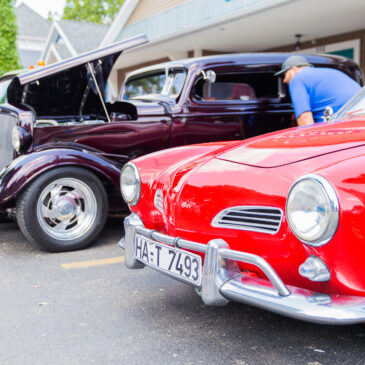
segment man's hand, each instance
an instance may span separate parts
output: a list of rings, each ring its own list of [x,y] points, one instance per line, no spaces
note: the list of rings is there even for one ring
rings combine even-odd
[[[312,112],[308,111],[303,113],[297,118],[297,124],[300,126],[302,126],[314,124],[314,121]]]

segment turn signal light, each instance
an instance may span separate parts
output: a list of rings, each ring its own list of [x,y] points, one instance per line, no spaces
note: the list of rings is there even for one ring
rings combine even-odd
[[[299,270],[299,274],[302,276],[307,278],[312,281],[319,282],[325,282],[330,280],[330,273],[328,268],[326,264],[319,258],[314,256],[310,256],[304,263],[300,265]]]

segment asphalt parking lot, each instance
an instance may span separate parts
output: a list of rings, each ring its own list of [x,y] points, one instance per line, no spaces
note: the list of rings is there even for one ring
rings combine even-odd
[[[123,234],[121,220],[111,219],[103,233],[91,248],[76,252],[49,254],[26,242],[15,224],[0,224],[0,268],[1,288],[0,311],[0,364],[108,364],[235,364],[240,365],[263,364],[304,364],[308,365],[331,364],[364,364],[365,346],[365,326],[361,324],[352,326],[323,326],[296,321],[241,304],[234,303],[218,308],[205,306],[190,287],[167,278],[149,269],[131,271],[126,269],[123,263],[123,252],[115,244]]]

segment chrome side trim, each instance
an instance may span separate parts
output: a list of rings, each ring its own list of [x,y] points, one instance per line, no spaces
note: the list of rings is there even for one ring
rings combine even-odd
[[[247,231],[252,231],[271,234],[276,234],[279,230],[281,226],[283,214],[282,210],[276,207],[258,206],[235,206],[223,210],[215,216],[212,222],[212,227],[236,229]]]
[[[128,268],[140,268],[144,266],[134,259],[134,239],[136,233],[151,239],[178,247],[206,253],[203,268],[202,285],[197,291],[201,292],[202,300],[209,305],[224,305],[230,300],[252,305],[286,316],[302,320],[323,324],[351,324],[365,321],[365,297],[360,297],[317,293],[304,289],[285,285],[270,265],[261,257],[247,253],[230,250],[227,243],[220,239],[211,240],[207,245],[181,239],[177,237],[171,237],[145,228],[142,221],[137,214],[133,213],[125,219],[125,241],[121,240],[118,244],[125,247],[125,262]],[[253,263],[264,271],[270,280],[250,277],[241,273],[238,269],[237,261]],[[172,276],[163,271],[164,275]],[[154,268],[161,272],[158,268]]]

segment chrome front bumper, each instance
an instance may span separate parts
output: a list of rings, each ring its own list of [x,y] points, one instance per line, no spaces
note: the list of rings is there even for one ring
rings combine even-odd
[[[351,324],[365,321],[365,297],[331,295],[317,293],[304,289],[285,285],[270,265],[261,257],[247,253],[231,250],[226,242],[220,239],[211,240],[207,245],[165,235],[145,228],[137,214],[133,213],[124,220],[125,237],[120,240],[118,244],[125,249],[125,262],[127,267],[131,269],[143,268],[144,264],[136,260],[134,255],[135,249],[135,234],[137,233],[147,238],[181,248],[205,253],[201,287],[199,288],[203,302],[208,305],[226,305],[230,300],[252,305],[286,316],[306,321],[324,324]],[[253,264],[260,268],[266,275],[269,280],[255,278],[242,274],[238,269],[237,261]],[[165,275],[173,277],[164,271]]]

